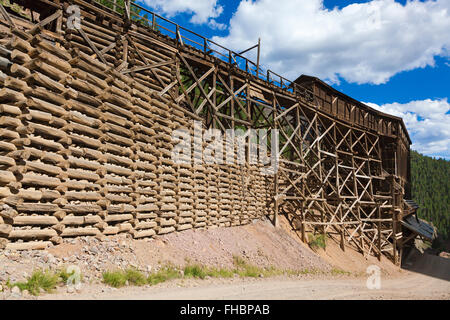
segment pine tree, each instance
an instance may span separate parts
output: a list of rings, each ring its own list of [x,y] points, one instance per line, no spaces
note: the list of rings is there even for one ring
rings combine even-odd
[[[418,216],[433,223],[443,238],[448,239],[450,235],[450,212],[449,197],[450,175],[450,162],[443,159],[435,159],[421,154],[415,151],[411,151],[411,187],[412,199],[419,204]]]

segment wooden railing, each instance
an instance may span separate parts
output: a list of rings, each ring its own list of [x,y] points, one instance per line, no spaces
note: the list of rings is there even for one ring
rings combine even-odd
[[[94,0],[102,5],[106,9],[123,15],[130,20],[140,24],[152,30],[175,39],[179,45],[187,45],[206,54],[214,56],[218,58],[224,62],[236,67],[255,77],[290,93],[302,96],[311,102],[314,96],[313,92],[298,84],[268,69],[266,70],[256,63],[240,54],[221,45],[162,16],[132,1],[127,0],[123,1],[113,0]],[[119,5],[121,1],[124,5]]]

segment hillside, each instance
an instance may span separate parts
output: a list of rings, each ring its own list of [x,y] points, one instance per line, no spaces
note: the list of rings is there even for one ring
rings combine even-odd
[[[431,222],[437,227],[439,232],[444,238],[448,239],[450,235],[450,212],[449,197],[450,175],[450,162],[443,159],[435,159],[421,154],[415,151],[411,151],[411,167],[412,199],[420,205],[419,213],[419,217]]]

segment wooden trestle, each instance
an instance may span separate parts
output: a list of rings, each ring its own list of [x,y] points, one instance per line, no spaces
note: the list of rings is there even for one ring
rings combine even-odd
[[[23,0],[14,2],[31,10],[32,22],[3,8],[0,15],[2,25],[12,29],[17,38],[38,37],[45,39],[54,46],[75,50],[80,56],[87,55],[154,90],[173,103],[174,108],[185,110],[192,118],[203,121],[205,128],[230,129],[279,129],[280,166],[277,174],[267,177],[273,191],[269,206],[275,221],[279,215],[286,215],[294,227],[300,231],[305,242],[308,233],[324,233],[339,239],[342,247],[352,246],[365,255],[387,256],[396,263],[400,262],[403,198],[409,194],[409,136],[401,119],[379,112],[337,92],[319,81],[296,83],[283,78],[270,71],[263,71],[248,59],[132,3],[122,9],[114,0],[108,8],[94,1],[82,0],[65,1]],[[70,5],[78,5],[81,10],[81,29],[67,29],[67,22],[71,15],[67,9]],[[19,49],[14,52],[16,60],[29,60]],[[17,67],[16,75],[27,71]],[[35,78],[38,83],[47,80]]]

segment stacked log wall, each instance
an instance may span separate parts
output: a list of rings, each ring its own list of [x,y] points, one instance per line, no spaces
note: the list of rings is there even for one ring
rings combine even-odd
[[[149,76],[131,77],[116,70],[121,63],[113,52],[104,54],[104,59],[115,64],[113,68],[95,59],[92,50],[84,44],[82,37],[74,32],[65,32],[64,47],[55,45],[39,34],[33,35],[2,27],[3,36],[0,54],[0,247],[15,249],[37,249],[60,243],[63,238],[83,236],[102,236],[126,233],[137,239],[189,229],[240,225],[264,217],[270,191],[257,165],[200,164],[177,164],[171,159],[173,130],[185,127],[193,133],[193,118],[160,94],[162,83]],[[82,26],[101,51],[108,45],[101,40],[107,36],[116,41],[116,50],[120,50],[121,39],[115,38],[114,32],[98,25],[86,23]],[[169,67],[160,67],[155,71],[164,82],[171,83],[174,74]],[[149,59],[162,54],[136,41],[141,53]],[[103,38],[96,36],[100,31]]]

